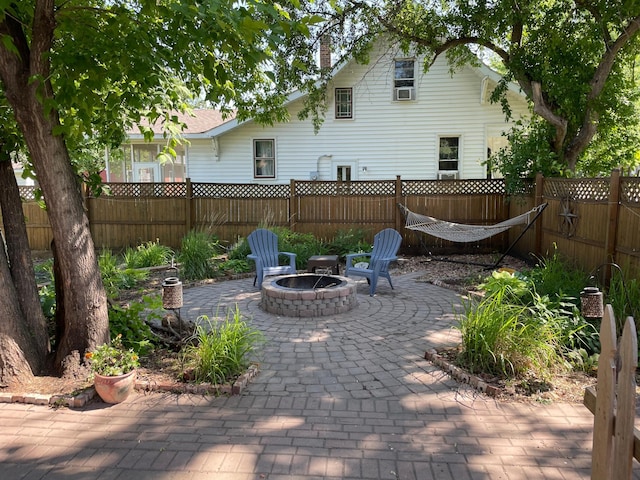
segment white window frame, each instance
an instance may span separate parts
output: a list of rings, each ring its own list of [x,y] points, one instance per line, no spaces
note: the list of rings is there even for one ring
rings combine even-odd
[[[394,101],[399,101],[416,100],[416,62],[415,58],[394,58],[393,79],[393,93],[392,97]],[[411,62],[411,76],[398,75],[403,72],[406,74],[409,70],[408,62]]]
[[[255,179],[260,179],[275,178],[276,166],[276,146],[275,139],[263,138],[258,138],[253,140],[252,145],[253,169]],[[272,155],[263,155],[259,157],[257,154],[257,148],[258,142],[270,142]],[[271,162],[272,167],[269,169],[267,164],[267,173],[258,172],[258,165],[264,162]]]
[[[353,99],[353,87],[336,87],[334,90],[334,111],[335,119],[340,120],[350,120],[354,117],[353,113],[353,108],[354,104]],[[348,94],[348,99],[349,100],[345,101],[341,98],[339,101],[339,90],[341,93]]]
[[[461,157],[462,147],[462,135],[439,135],[437,138],[437,153],[438,179],[443,175],[440,174],[451,174],[456,173],[459,177]],[[442,147],[441,143],[443,139],[457,139],[457,150],[455,158],[442,158]],[[441,162],[453,162],[454,160],[456,163],[456,168],[442,168]]]

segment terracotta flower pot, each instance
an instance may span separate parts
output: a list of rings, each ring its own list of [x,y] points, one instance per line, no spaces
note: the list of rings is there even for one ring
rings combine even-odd
[[[94,374],[94,386],[98,394],[104,402],[112,404],[123,402],[135,388],[136,370],[133,370],[123,375],[115,376],[103,376],[98,374]]]

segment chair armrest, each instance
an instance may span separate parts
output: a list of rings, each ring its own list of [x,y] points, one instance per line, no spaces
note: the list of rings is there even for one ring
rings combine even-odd
[[[277,253],[280,255],[284,255],[288,257],[289,259],[289,263],[291,267],[296,268],[296,254],[291,252],[286,252],[282,251]]]
[[[364,257],[371,257],[371,253],[350,253],[352,254],[348,254],[345,256],[346,268],[351,268],[352,266],[353,258]]]
[[[254,254],[248,254],[247,257],[247,259],[255,261],[258,259],[258,256]]]
[[[397,255],[392,257],[386,257],[376,258],[374,266],[374,270],[378,272],[382,271],[386,271],[388,269],[388,265],[393,261],[398,259]]]

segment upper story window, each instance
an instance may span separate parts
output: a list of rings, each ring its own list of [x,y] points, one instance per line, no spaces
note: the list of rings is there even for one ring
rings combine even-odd
[[[254,178],[275,178],[275,140],[271,139],[255,139],[253,145],[254,167]]]
[[[460,137],[440,137],[439,142],[439,163],[438,167],[439,171],[459,171],[459,153]]]
[[[412,59],[395,59],[394,76],[394,84],[393,99],[397,101],[410,100],[415,100],[415,61]]]
[[[335,119],[349,119],[353,118],[353,105],[352,88],[335,88]]]

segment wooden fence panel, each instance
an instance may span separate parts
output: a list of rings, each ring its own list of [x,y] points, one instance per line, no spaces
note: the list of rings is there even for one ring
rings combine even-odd
[[[235,243],[239,237],[245,237],[259,226],[289,226],[289,200],[285,198],[194,198],[192,202],[193,218],[192,222],[193,228],[213,233],[221,240],[226,243]]]
[[[118,249],[139,244],[150,241],[158,241],[163,244],[175,248],[179,246],[179,241],[185,233],[185,203],[173,198],[135,198],[131,199],[103,197],[89,199],[88,207],[92,233],[96,247]]]
[[[535,184],[528,185],[522,197],[506,198],[503,180],[461,180],[457,181],[407,180],[336,182],[293,180],[285,185],[184,183],[164,184],[106,184],[112,195],[86,199],[94,242],[99,247],[121,248],[159,239],[162,243],[177,248],[189,228],[213,231],[221,241],[231,243],[247,235],[259,225],[284,226],[322,238],[331,238],[340,229],[359,228],[369,232],[372,239],[375,232],[387,227],[397,228],[403,236],[402,249],[404,253],[492,251],[503,252],[523,230],[518,225],[509,231],[476,243],[453,243],[403,228],[404,219],[396,203],[402,203],[412,211],[445,220],[469,224],[494,224],[530,210],[536,204],[547,202],[548,206],[533,228],[527,231],[513,250],[514,254],[531,260],[531,251],[540,256],[553,253],[555,249],[587,271],[603,263],[613,261],[640,275],[640,250],[637,233],[640,229],[640,178],[618,178],[615,174],[611,179],[543,179],[540,175]],[[49,249],[51,234],[46,213],[34,203],[33,188],[21,187],[31,249]],[[619,200],[608,198],[619,190]],[[576,218],[572,226],[567,223],[573,214]]]
[[[53,237],[47,213],[39,204],[35,202],[23,202],[22,206],[27,226],[30,248],[33,250],[49,250]]]
[[[626,178],[621,180],[620,208],[618,214],[618,223],[617,236],[615,240],[615,246],[616,262],[628,271],[635,276],[640,276],[640,248],[639,244],[640,220],[640,178]]]

